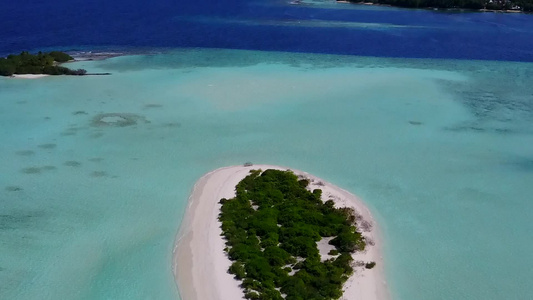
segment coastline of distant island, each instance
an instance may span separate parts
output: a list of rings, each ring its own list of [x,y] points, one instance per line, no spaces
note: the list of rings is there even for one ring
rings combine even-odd
[[[63,66],[60,64],[76,61],[73,57],[66,53],[58,51],[54,51],[46,53],[40,52],[36,54],[32,54],[26,51],[24,51],[17,55],[11,54],[6,57],[0,57],[0,76],[19,78],[32,79],[40,78],[51,75],[70,75],[75,76],[98,75],[110,75],[110,73],[89,73],[84,69],[71,69]]]
[[[363,1],[357,0],[338,0],[335,2],[343,3],[347,3],[363,5],[368,5],[385,6],[406,8],[427,9],[454,11],[461,11],[492,12],[515,13],[526,13],[533,12],[533,0],[517,0],[513,1],[503,0],[367,0]]]
[[[277,166],[244,164],[244,166],[235,166],[218,169],[208,173],[197,181],[190,196],[187,210],[175,242],[172,265],[181,298],[188,300],[211,299],[215,300],[232,299],[281,299],[289,293],[302,295],[308,293],[324,293],[323,299],[338,299],[341,291],[341,297],[354,300],[378,300],[390,299],[389,290],[385,281],[382,251],[383,244],[378,227],[368,208],[354,195],[319,178],[304,172]],[[300,200],[294,200],[310,208],[307,221],[316,219],[323,212],[325,218],[335,218],[336,222],[321,222],[325,227],[311,225],[307,227],[300,222],[292,224],[292,219],[297,220],[287,214],[284,221],[278,219],[278,227],[273,228],[270,220],[264,222],[249,220],[260,227],[264,225],[272,229],[261,233],[252,228],[247,234],[253,247],[231,246],[230,241],[242,235],[241,229],[233,229],[230,210],[222,208],[227,204],[233,206],[239,194],[250,188],[251,181],[257,179],[259,187],[278,180],[277,187],[291,185],[291,191],[267,188],[254,196],[265,193],[280,200],[281,193],[291,195],[297,194]],[[267,204],[251,201],[247,211],[259,218],[274,213]],[[283,204],[278,209],[278,213],[289,213]],[[319,289],[323,282],[328,287],[327,291]],[[307,274],[313,270],[319,272],[311,276]],[[310,234],[303,236],[299,229]],[[290,232],[296,233],[296,237],[290,237]],[[291,206],[301,212],[301,207]],[[255,233],[258,237],[255,243],[253,238]],[[243,218],[248,218],[243,214],[236,214]],[[260,257],[262,252],[269,257]],[[285,288],[279,288],[280,284],[284,284]],[[342,216],[348,217],[344,222]]]

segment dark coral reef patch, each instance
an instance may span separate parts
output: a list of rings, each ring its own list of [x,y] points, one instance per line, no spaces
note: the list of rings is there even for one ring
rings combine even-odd
[[[91,125],[95,127],[124,127],[136,125],[140,122],[149,123],[144,117],[139,115],[128,113],[102,113],[104,114],[99,114],[95,116],[92,120]]]

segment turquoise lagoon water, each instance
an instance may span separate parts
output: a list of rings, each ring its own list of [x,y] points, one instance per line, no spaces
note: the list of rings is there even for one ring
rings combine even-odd
[[[193,184],[203,174],[211,170],[248,161],[289,166],[310,172],[361,196],[376,215],[384,234],[387,279],[395,299],[527,299],[533,292],[529,279],[533,277],[531,222],[533,182],[533,96],[531,91],[533,64],[525,63],[437,60],[415,60],[286,53],[199,49],[174,51],[159,55],[119,57],[103,61],[77,62],[71,67],[82,67],[94,72],[111,72],[112,76],[52,77],[35,80],[0,79],[0,157],[0,248],[0,299],[174,299],[179,297],[171,269],[172,246]]]

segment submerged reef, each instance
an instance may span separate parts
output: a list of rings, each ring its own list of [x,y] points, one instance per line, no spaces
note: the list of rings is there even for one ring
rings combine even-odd
[[[64,162],[65,167],[66,166],[73,167],[77,167],[81,166],[81,163],[77,161],[68,161]]]
[[[44,149],[51,149],[56,148],[57,145],[53,143],[50,143],[46,144],[38,145],[39,148]]]
[[[22,187],[18,186],[8,186],[4,188],[6,189],[5,190],[9,192],[11,192],[22,191],[23,189]]]
[[[28,174],[39,174],[43,171],[52,171],[57,169],[57,167],[49,165],[45,166],[39,167],[30,167],[24,168],[20,171],[23,173]]]
[[[103,177],[107,176],[107,172],[103,171],[95,171],[91,173],[91,176],[94,177]]]
[[[22,156],[30,156],[35,154],[35,152],[31,150],[19,150],[21,151],[17,151],[16,154]]]
[[[91,125],[95,127],[124,127],[136,125],[140,122],[149,123],[144,117],[139,115],[128,113],[102,113],[104,114],[99,114],[95,116],[92,120]]]

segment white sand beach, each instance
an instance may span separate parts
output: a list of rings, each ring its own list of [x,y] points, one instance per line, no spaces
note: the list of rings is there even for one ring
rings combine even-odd
[[[244,294],[237,281],[227,271],[231,263],[223,250],[225,246],[222,236],[218,216],[220,208],[219,199],[224,198],[231,198],[235,196],[235,185],[254,169],[275,169],[286,170],[290,168],[268,165],[254,165],[249,167],[239,166],[234,166],[217,169],[205,175],[197,181],[190,196],[187,210],[175,242],[173,257],[173,270],[182,300],[230,300],[244,299]],[[291,169],[295,174],[304,176],[311,180],[310,189],[320,188],[323,192],[323,200],[333,199],[338,207],[353,207],[361,217],[357,224],[366,223],[371,226],[360,226],[368,229],[362,233],[366,238],[372,240],[374,245],[368,246],[366,252],[353,254],[354,260],[366,262],[374,261],[378,264],[372,269],[365,269],[363,265],[356,267],[354,273],[344,285],[344,296],[340,299],[361,300],[390,299],[388,288],[384,278],[383,259],[381,252],[382,240],[379,235],[379,229],[369,210],[360,199],[354,195],[319,178],[301,171]],[[319,243],[319,246],[328,247],[327,243]]]
[[[11,77],[19,79],[36,79],[46,77],[50,75],[45,74],[15,74],[11,76]]]

